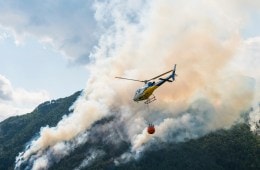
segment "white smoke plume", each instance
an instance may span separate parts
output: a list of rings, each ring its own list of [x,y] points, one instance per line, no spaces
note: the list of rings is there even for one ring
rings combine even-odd
[[[73,170],[79,170],[85,168],[86,168],[86,167],[91,165],[91,163],[93,163],[97,157],[99,157],[105,155],[105,152],[101,150],[90,150],[86,159],[83,160],[79,166],[80,167],[78,167]]]
[[[168,142],[177,142],[198,137],[219,128],[229,128],[239,117],[242,110],[249,107],[255,98],[254,94],[256,77],[249,77],[245,74],[238,73],[235,67],[229,67],[236,59],[243,40],[239,33],[246,19],[247,13],[240,13],[239,9],[244,6],[247,12],[259,5],[256,0],[250,3],[243,1],[231,1],[227,3],[223,1],[174,1],[170,0],[156,1],[126,1],[112,0],[110,1],[96,1],[94,5],[96,10],[95,16],[100,25],[106,29],[90,57],[93,61],[88,67],[91,74],[84,92],[74,105],[74,111],[59,122],[56,127],[42,127],[39,138],[31,142],[30,146],[17,157],[16,166],[17,170],[24,162],[29,162],[29,166],[42,168],[51,166],[48,152],[60,152],[53,149],[61,143],[75,140],[91,127],[93,123],[103,118],[114,114],[113,109],[118,109],[119,119],[125,126],[127,135],[126,139],[132,143],[132,152],[136,154],[153,142],[155,138]],[[177,63],[177,80],[172,84],[165,84],[154,93],[158,100],[150,105],[150,113],[143,103],[135,103],[131,101],[135,90],[143,84],[114,79],[115,75],[143,80],[154,76],[172,68]],[[154,122],[156,129],[155,136],[146,134],[146,121]],[[65,146],[71,148],[76,147],[69,144]],[[121,157],[127,157],[124,153]]]
[[[250,130],[258,135],[260,135],[260,103],[259,106],[256,108],[252,108],[251,112],[249,114],[249,120]]]

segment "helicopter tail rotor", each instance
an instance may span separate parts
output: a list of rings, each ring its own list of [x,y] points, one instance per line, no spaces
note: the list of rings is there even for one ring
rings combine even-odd
[[[177,76],[176,72],[175,74],[176,70],[176,65],[175,63],[174,68],[172,72],[172,75],[171,76],[173,82],[175,80],[175,76]]]

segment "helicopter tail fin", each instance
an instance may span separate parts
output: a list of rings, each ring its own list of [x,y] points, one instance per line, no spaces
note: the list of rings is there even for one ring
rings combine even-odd
[[[175,63],[173,71],[171,77],[173,82],[175,80],[175,76],[177,76],[176,72],[175,74],[176,70],[176,65]]]

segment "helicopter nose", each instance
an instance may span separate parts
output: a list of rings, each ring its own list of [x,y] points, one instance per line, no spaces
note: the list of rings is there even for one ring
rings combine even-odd
[[[138,96],[136,94],[133,99],[134,101],[138,101]]]

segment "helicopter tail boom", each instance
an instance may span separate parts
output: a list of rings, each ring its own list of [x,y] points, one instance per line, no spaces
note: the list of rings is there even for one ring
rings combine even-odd
[[[161,80],[169,82],[173,82],[173,81],[169,79],[159,78],[159,80]]]
[[[175,80],[175,76],[177,76],[176,72],[175,74],[176,70],[176,65],[175,63],[174,68],[172,71],[172,74],[165,78],[159,78],[160,81],[156,84],[156,86],[160,86],[166,82],[173,82]]]

